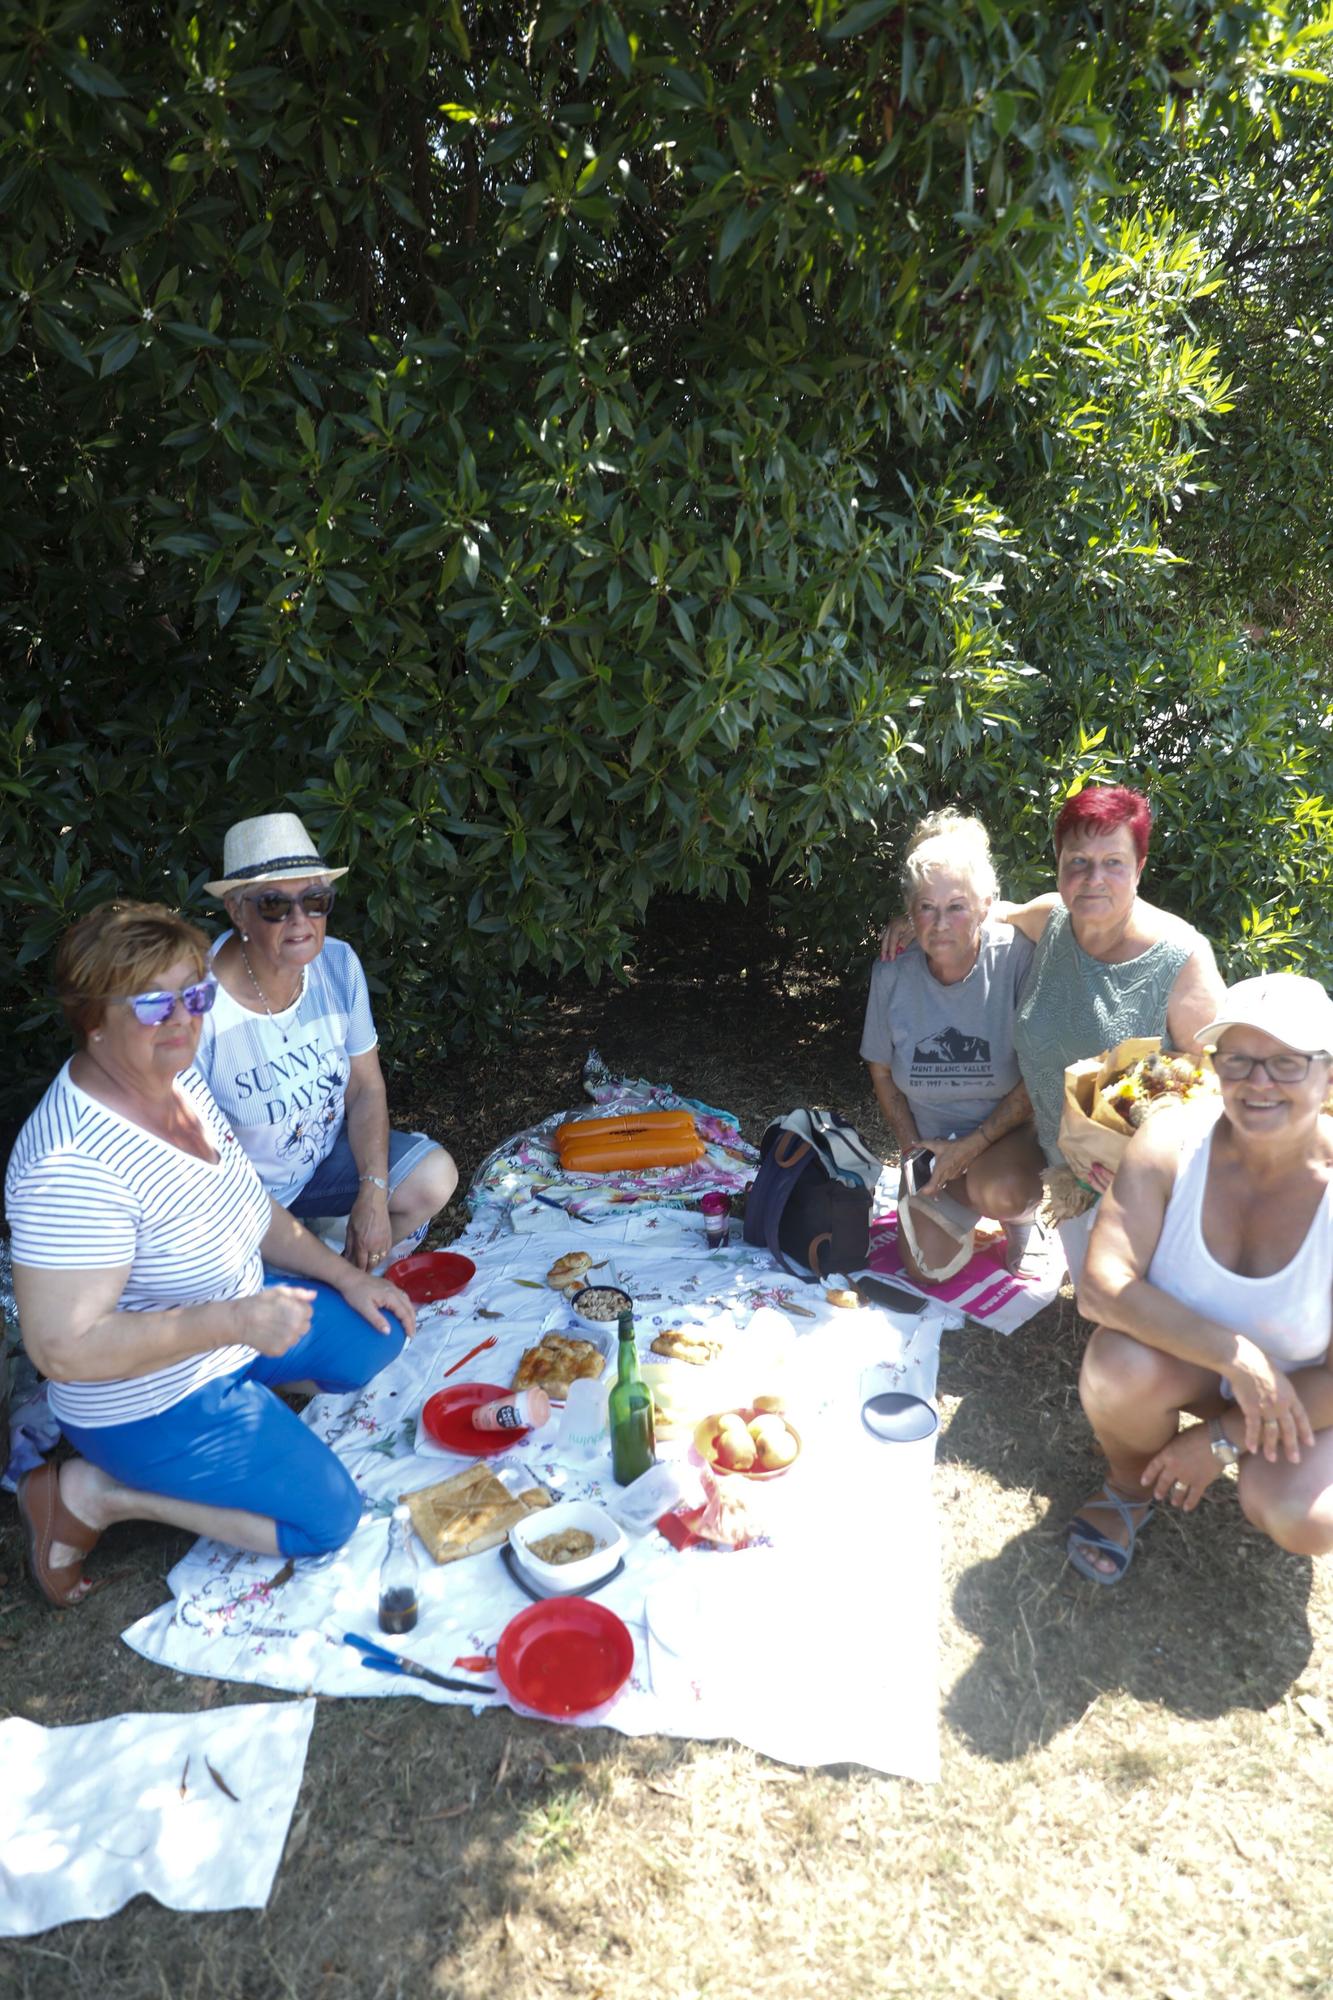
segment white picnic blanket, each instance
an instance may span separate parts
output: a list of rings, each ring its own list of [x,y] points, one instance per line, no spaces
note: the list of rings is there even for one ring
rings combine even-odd
[[[298,1796],[316,1704],[307,1700],[294,1703],[256,1703],[188,1714],[127,1714],[83,1725],[48,1729],[16,1717],[0,1722],[0,1936],[26,1937],[66,1922],[111,1915],[141,1892],[178,1911],[265,1907]]]
[[[715,1407],[765,1391],[783,1392],[805,1446],[790,1474],[761,1488],[771,1512],[771,1547],[740,1553],[674,1549],[654,1530],[631,1543],[623,1573],[597,1596],[624,1619],[636,1643],[630,1683],[602,1720],[630,1735],[733,1736],[776,1757],[801,1764],[851,1761],[928,1780],[936,1775],[936,1549],[929,1481],[934,1446],[885,1446],[860,1425],[860,1371],[877,1358],[899,1363],[905,1386],[933,1393],[939,1322],[834,1308],[822,1291],[777,1274],[766,1255],[739,1247],[708,1254],[697,1215],[664,1216],[652,1243],[615,1242],[615,1224],[580,1229],[552,1211],[549,1231],[513,1234],[491,1211],[454,1246],[474,1258],[478,1272],[462,1295],[422,1312],[417,1340],[360,1395],[318,1398],[306,1418],[336,1449],[366,1495],[368,1511],[345,1550],[323,1566],[285,1566],[201,1539],[171,1574],[172,1599],[123,1635],[134,1650],[168,1668],[300,1691],[467,1701],[468,1697],[371,1672],[342,1640],[348,1630],[373,1636],[387,1513],[398,1495],[466,1464],[417,1439],[417,1414],[453,1360],[493,1332],[498,1344],[452,1378],[508,1384],[523,1350],[549,1323],[572,1326],[570,1311],[542,1282],[553,1257],[577,1246],[611,1259],[606,1272],[633,1293],[642,1353],[664,1325],[727,1328],[734,1358],[717,1366]],[[753,1635],[753,1683],[739,1704],[733,1675],[710,1696],[709,1678],[667,1699],[653,1684],[646,1640],[645,1595],[683,1565],[743,1565],[757,1559],[771,1565],[773,1614]],[[420,1623],[402,1649],[439,1670],[491,1656],[504,1625],[529,1602],[506,1572],[498,1550],[438,1569],[423,1559]],[[571,1468],[536,1433],[491,1465],[520,1484],[534,1478],[568,1499],[614,1495],[608,1459]]]

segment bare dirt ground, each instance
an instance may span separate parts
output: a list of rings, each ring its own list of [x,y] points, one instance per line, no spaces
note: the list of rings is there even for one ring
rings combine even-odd
[[[1328,1685],[1333,1594],[1327,1569],[1277,1553],[1245,1526],[1225,1483],[1193,1520],[1156,1520],[1125,1585],[1107,1592],[1077,1581],[1061,1561],[1062,1526],[1096,1479],[1075,1385],[1083,1329],[1068,1297],[1008,1341],[977,1329],[947,1337],[941,1374],[944,1421],[936,1480],[945,1570],[941,1637],[942,1782],[931,1789],[849,1768],[794,1772],[737,1747],[624,1738],[405,1702],[321,1702],[288,1849],[266,1912],[183,1917],[141,1898],[115,1918],[0,1947],[0,1992],[14,2000],[362,2000],[698,1997],[878,1995],[1190,1999],[1333,1993],[1333,1717]],[[739,927],[689,914],[665,915],[629,988],[556,995],[538,1034],[516,1049],[395,1080],[394,1110],[444,1136],[467,1176],[493,1142],[551,1109],[576,1102],[585,1051],[738,1111],[750,1137],[791,1104],[833,1102],[885,1144],[857,1052],[862,990],[775,960]],[[263,1691],[164,1674],[121,1646],[118,1632],[155,1605],[185,1538],[137,1526],[114,1531],[92,1561],[109,1584],[76,1613],[50,1613],[27,1586],[12,1502],[0,1500],[0,1711],[49,1724],[263,1698]]]

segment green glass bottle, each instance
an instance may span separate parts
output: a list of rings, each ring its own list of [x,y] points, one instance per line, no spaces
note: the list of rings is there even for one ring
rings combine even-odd
[[[640,1374],[632,1312],[627,1310],[619,1316],[619,1351],[617,1379],[609,1395],[608,1416],[614,1479],[621,1485],[628,1485],[655,1463],[655,1443],[652,1397]]]

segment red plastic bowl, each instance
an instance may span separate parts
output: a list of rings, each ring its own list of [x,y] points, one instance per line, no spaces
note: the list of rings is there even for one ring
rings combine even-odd
[[[467,1456],[484,1457],[502,1453],[529,1436],[529,1429],[493,1431],[478,1430],[472,1426],[471,1413],[476,1406],[513,1394],[505,1385],[465,1381],[442,1389],[426,1401],[421,1413],[421,1421],[431,1438],[448,1451]]]
[[[475,1264],[464,1255],[446,1250],[413,1254],[390,1265],[383,1275],[402,1290],[416,1304],[423,1305],[454,1296],[463,1290],[475,1274]]]
[[[581,1715],[608,1704],[624,1686],[633,1668],[634,1652],[632,1636],[622,1620],[605,1606],[578,1597],[539,1601],[518,1614],[501,1633],[496,1652],[496,1670],[505,1689],[517,1702],[541,1715],[559,1720]]]

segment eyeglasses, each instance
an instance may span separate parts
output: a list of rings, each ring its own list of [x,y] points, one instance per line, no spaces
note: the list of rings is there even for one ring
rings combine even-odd
[[[1221,1080],[1231,1082],[1247,1081],[1256,1069],[1261,1069],[1271,1081],[1281,1084],[1294,1084],[1304,1081],[1316,1056],[1312,1053],[1283,1052],[1265,1057],[1253,1056],[1214,1049],[1209,1052],[1215,1072]]]
[[[332,888],[307,890],[295,897],[276,891],[266,891],[246,897],[261,920],[270,924],[279,924],[288,920],[297,904],[308,918],[325,918],[333,911],[337,892]]]
[[[211,1010],[217,992],[217,980],[211,974],[202,980],[180,989],[157,989],[133,995],[106,996],[114,1001],[131,1007],[138,1022],[145,1027],[163,1026],[173,1016],[178,1000],[190,1016],[199,1017]]]

